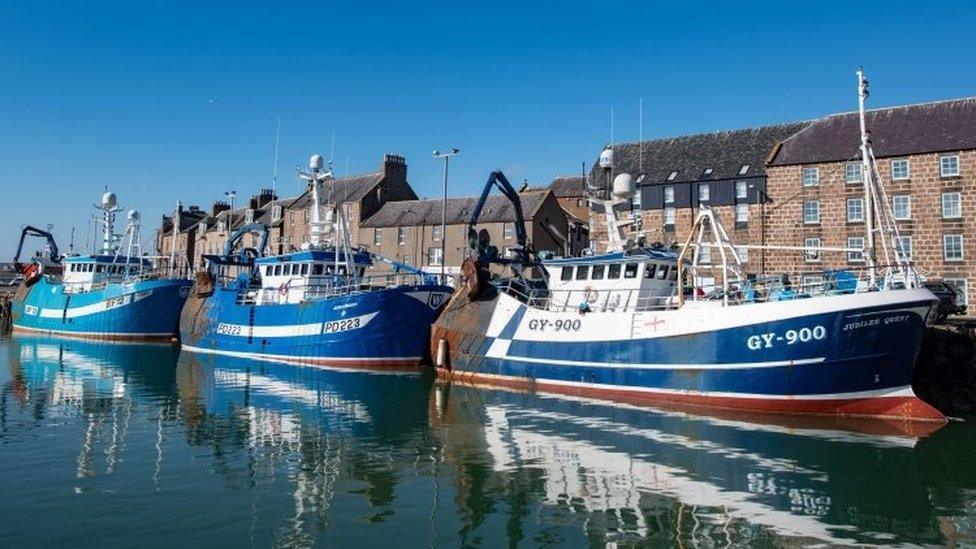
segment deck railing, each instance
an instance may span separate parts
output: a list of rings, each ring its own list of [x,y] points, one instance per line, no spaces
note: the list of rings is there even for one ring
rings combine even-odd
[[[358,279],[342,275],[325,275],[294,279],[276,288],[251,286],[238,292],[236,302],[240,304],[289,304],[309,302],[334,297],[364,293],[397,286],[413,286],[439,283],[439,276],[408,273],[390,273],[364,277]]]

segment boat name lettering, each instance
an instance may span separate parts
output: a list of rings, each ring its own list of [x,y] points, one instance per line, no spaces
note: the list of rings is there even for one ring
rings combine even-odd
[[[360,328],[361,324],[361,316],[349,319],[327,322],[326,322],[323,329],[323,333],[333,333],[356,329]]]
[[[528,329],[535,331],[579,331],[581,327],[581,319],[558,319],[554,321],[547,319],[533,319],[528,322]]]
[[[220,323],[217,328],[217,333],[225,335],[237,335],[241,334],[242,330],[242,325],[237,325],[222,323]]]
[[[125,295],[110,298],[105,301],[105,308],[109,309],[125,305],[128,301],[129,296]]]
[[[765,348],[772,348],[775,344],[784,342],[788,345],[793,345],[799,343],[805,343],[814,340],[822,340],[826,338],[826,330],[824,326],[819,325],[811,327],[805,327],[798,329],[791,329],[786,331],[781,335],[775,332],[771,332],[749,336],[747,340],[747,347],[751,350],[757,350]]]

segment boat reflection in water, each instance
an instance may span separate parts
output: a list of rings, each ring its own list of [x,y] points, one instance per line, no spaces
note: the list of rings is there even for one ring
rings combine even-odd
[[[795,425],[780,416],[778,424],[764,424],[740,417],[719,418],[622,406],[574,398],[438,383],[433,389],[431,418],[436,431],[444,438],[446,459],[457,466],[458,501],[475,501],[486,510],[506,502],[521,507],[509,510],[521,536],[538,541],[555,532],[545,525],[579,524],[583,536],[575,541],[602,544],[608,542],[720,546],[761,544],[942,543],[961,529],[972,535],[976,517],[975,506],[957,501],[966,494],[952,490],[950,508],[969,507],[968,518],[939,517],[947,510],[938,508],[939,486],[944,480],[958,486],[961,466],[970,480],[961,481],[969,491],[976,485],[971,459],[945,470],[937,452],[939,433],[927,438],[883,424],[843,425],[827,419]]]
[[[120,342],[110,342],[15,334],[9,339],[10,389],[17,402],[33,409],[36,420],[62,420],[67,423],[74,418],[82,418],[84,432],[77,453],[77,478],[91,477],[101,472],[108,474],[114,473],[124,451],[135,408],[141,403],[152,402],[158,409],[158,423],[161,430],[164,419],[176,408],[173,365],[178,355],[178,348],[168,344],[143,344]],[[56,445],[72,445],[76,439],[61,438],[52,442],[52,454],[57,452]]]

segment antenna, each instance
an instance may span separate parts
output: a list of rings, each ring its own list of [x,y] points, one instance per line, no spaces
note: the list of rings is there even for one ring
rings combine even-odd
[[[641,96],[639,99],[639,163],[638,178],[644,174],[643,167],[643,100]]]
[[[280,117],[278,117],[276,121],[276,132],[275,141],[274,160],[272,186],[272,197],[271,204],[273,209],[276,196],[276,191],[278,174],[279,156],[280,134]]]

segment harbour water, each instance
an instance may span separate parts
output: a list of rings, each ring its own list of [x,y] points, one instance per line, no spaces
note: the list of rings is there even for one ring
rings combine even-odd
[[[607,546],[792,546],[869,544],[976,545],[976,423],[955,421],[937,430],[889,423],[814,421],[649,410],[583,400],[439,383],[430,376],[337,371],[184,353],[169,345],[112,344],[18,336],[0,340],[0,536],[3,546],[390,546]]]

